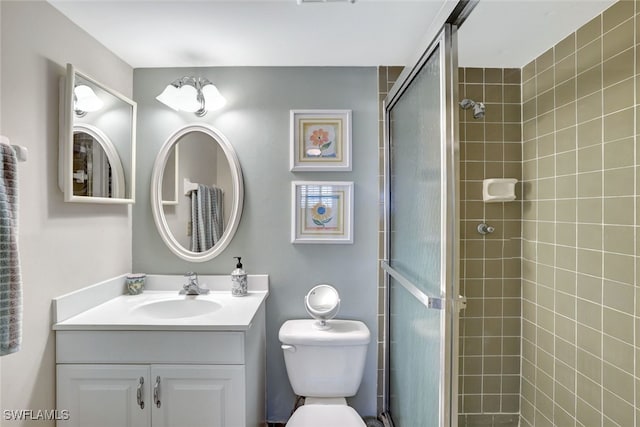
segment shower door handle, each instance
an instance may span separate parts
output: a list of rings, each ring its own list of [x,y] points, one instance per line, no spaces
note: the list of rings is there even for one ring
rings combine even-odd
[[[393,268],[385,261],[381,261],[381,267],[405,289],[415,297],[422,304],[429,309],[444,310],[444,299],[440,297],[433,297],[425,294],[414,284]]]

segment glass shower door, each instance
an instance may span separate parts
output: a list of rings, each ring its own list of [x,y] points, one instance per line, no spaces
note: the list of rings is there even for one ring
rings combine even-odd
[[[387,175],[386,179],[387,211],[386,235],[387,251],[383,268],[386,273],[388,288],[388,411],[396,427],[432,427],[456,425],[456,400],[451,398],[456,390],[456,379],[457,310],[453,296],[457,294],[456,261],[457,243],[457,180],[454,99],[457,69],[452,53],[452,27],[447,25],[397,92],[388,98],[386,108],[387,130]]]

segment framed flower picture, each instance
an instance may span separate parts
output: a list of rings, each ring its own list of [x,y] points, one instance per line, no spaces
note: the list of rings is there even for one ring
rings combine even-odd
[[[291,243],[322,243],[353,244],[353,239],[352,225],[353,221],[353,182],[298,181],[293,181],[292,186],[292,218]]]
[[[351,110],[290,110],[290,171],[351,171]]]

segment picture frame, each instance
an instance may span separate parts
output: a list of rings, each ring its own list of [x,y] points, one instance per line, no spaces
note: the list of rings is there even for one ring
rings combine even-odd
[[[351,171],[351,110],[290,110],[290,171]]]
[[[353,182],[335,181],[292,181],[292,198],[291,242],[295,244],[353,244],[354,239],[353,232],[353,203],[354,197]]]

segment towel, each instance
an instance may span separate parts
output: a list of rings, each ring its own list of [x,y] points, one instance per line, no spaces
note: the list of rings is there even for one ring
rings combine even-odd
[[[191,191],[191,205],[192,237],[190,250],[194,252],[202,252],[207,250],[214,246],[222,236],[224,230],[223,201],[223,190],[217,187],[198,184],[197,190]]]
[[[0,356],[20,351],[22,339],[22,290],[18,244],[18,198],[17,189],[18,183],[16,154],[11,146],[0,142]]]

